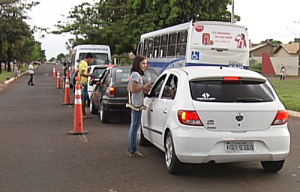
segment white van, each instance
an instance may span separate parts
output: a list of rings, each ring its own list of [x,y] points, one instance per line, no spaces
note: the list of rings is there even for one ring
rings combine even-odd
[[[74,77],[76,71],[80,62],[81,61],[85,59],[87,53],[92,53],[94,57],[94,61],[89,65],[108,65],[111,61],[111,56],[110,47],[107,45],[91,45],[87,44],[85,45],[79,45],[75,46],[71,53],[71,66],[70,77],[71,79],[70,84],[74,85],[74,83],[72,80]]]

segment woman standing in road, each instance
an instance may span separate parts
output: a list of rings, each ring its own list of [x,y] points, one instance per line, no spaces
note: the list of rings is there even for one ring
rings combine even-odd
[[[141,116],[143,108],[143,104],[144,92],[148,92],[150,89],[151,85],[149,81],[144,87],[142,77],[144,74],[144,69],[145,71],[147,65],[147,61],[144,57],[138,56],[134,58],[133,65],[132,64],[131,74],[127,89],[129,93],[129,106],[127,106],[131,108],[131,121],[129,133],[128,138],[128,153],[127,153],[129,157],[145,157],[145,155],[137,150],[137,132],[139,128],[141,125]]]

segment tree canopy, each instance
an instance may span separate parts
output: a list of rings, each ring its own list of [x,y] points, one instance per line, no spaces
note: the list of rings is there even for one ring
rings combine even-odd
[[[41,60],[45,60],[45,51],[41,49],[41,44],[35,41],[33,36],[34,30],[24,21],[29,18],[27,12],[31,10],[32,7],[38,5],[40,2],[29,2],[26,0],[0,0],[0,61],[4,60],[9,62],[15,60],[20,61]],[[10,71],[10,65],[6,65],[8,66],[8,71]]]
[[[135,47],[139,40],[140,35],[147,32],[186,22],[192,20],[221,21],[230,22],[231,13],[227,10],[227,6],[231,3],[231,0],[158,0],[101,0],[98,2],[91,4],[85,2],[75,7],[70,11],[66,22],[57,21],[57,30],[51,32],[55,34],[70,33],[76,37],[65,44],[70,48],[80,44],[105,44],[111,47],[112,53],[119,54],[132,51]],[[235,16],[236,21],[240,21],[240,16]]]

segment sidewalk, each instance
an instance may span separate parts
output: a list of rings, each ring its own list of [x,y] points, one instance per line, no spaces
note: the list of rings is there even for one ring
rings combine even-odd
[[[8,80],[4,81],[4,83],[0,83],[0,92],[8,86],[8,84],[12,83],[13,81],[14,83],[14,77],[13,77]],[[19,78],[24,75],[27,74],[28,74],[28,70],[23,72],[19,75]],[[33,69],[36,69],[40,66],[37,66]]]

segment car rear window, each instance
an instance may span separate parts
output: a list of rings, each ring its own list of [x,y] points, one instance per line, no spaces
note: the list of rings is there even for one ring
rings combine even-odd
[[[129,81],[129,79],[131,75],[131,68],[119,68],[121,69],[116,69],[115,74],[116,74],[115,77],[116,82],[120,82]],[[155,71],[154,69],[146,69],[144,72],[144,76],[142,76],[142,77],[144,84],[149,82],[153,83],[158,77],[158,75]]]
[[[270,102],[274,100],[274,96],[271,90],[265,82],[247,81],[228,82],[220,81],[215,81],[211,80],[209,81],[190,81],[190,86],[192,98],[194,100],[204,102]]]
[[[100,77],[103,73],[105,70],[105,68],[95,68],[93,72],[93,76],[96,77]]]
[[[119,69],[115,69],[115,82],[124,82],[129,81],[130,76],[131,72],[131,69],[129,68],[121,68]]]
[[[147,82],[153,83],[158,77],[158,75],[154,69],[146,69],[144,72],[144,76],[142,76],[142,77],[144,84],[149,83]]]

